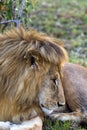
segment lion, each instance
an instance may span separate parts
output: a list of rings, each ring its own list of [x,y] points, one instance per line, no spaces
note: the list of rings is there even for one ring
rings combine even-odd
[[[37,116],[41,117],[42,121],[44,118],[44,114],[42,110],[43,100],[42,95],[45,93],[42,91],[48,91],[48,89],[52,88],[52,91],[49,91],[48,93],[51,99],[52,100],[47,100],[51,103],[47,105],[50,107],[54,109],[55,106],[58,107],[58,104],[63,105],[65,104],[65,98],[63,88],[61,82],[59,82],[60,80],[61,71],[60,71],[63,65],[66,61],[68,56],[63,46],[61,41],[57,39],[46,35],[47,34],[40,33],[34,30],[25,30],[25,29],[21,27],[19,28],[15,28],[2,34],[0,34],[0,120],[3,121],[10,121],[15,123],[19,123],[26,120],[29,120]],[[52,76],[53,74],[57,80],[57,82]],[[51,78],[48,78],[48,75],[51,75]],[[51,86],[48,84],[52,83],[52,85]],[[59,90],[58,86],[60,86]]]
[[[83,120],[87,125],[87,68],[84,67],[80,65],[66,62],[62,67],[61,71],[62,75],[59,77],[61,77],[60,80],[56,79],[59,81],[55,81],[56,84],[56,82],[60,83],[61,82],[63,88],[65,99],[65,101],[66,103],[58,108],[54,109],[56,110],[51,109],[50,105],[52,104],[50,103],[49,107],[48,107],[44,104],[48,103],[49,99],[50,98],[50,100],[53,100],[53,97],[49,97],[49,93],[47,94],[47,90],[44,91],[45,95],[47,95],[48,95],[47,99],[45,96],[43,98],[44,100],[42,104],[42,109],[46,115],[48,115],[50,118],[64,121],[71,120],[75,121],[79,123],[81,123]],[[50,74],[47,78],[47,79],[50,84],[49,85],[49,86],[53,86],[54,85],[50,82],[49,81],[49,78],[51,78],[51,76]],[[59,91],[61,91],[63,90],[59,87],[61,87],[58,83],[58,87]],[[55,76],[53,79],[56,80]],[[61,99],[62,101],[62,97],[61,95]]]

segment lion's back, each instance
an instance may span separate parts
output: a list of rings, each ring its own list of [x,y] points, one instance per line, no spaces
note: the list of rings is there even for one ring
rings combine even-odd
[[[87,110],[87,69],[82,66],[78,65],[79,64],[66,63],[63,69],[63,85],[67,101],[71,108],[74,109],[78,108],[85,109]],[[83,109],[82,111],[84,111]]]

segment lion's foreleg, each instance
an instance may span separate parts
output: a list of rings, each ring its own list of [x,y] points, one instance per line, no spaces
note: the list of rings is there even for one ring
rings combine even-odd
[[[54,120],[57,119],[55,120],[68,121],[68,120],[80,122],[87,116],[85,114],[78,112],[72,112],[70,113],[53,113],[50,115],[48,116],[52,119]]]

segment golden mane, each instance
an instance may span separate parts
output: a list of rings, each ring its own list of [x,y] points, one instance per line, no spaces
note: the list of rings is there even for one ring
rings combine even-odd
[[[60,64],[66,61],[67,59],[67,54],[65,50],[62,46],[63,45],[61,40],[47,36],[48,35],[41,33],[36,32],[38,31],[32,30],[28,31],[24,30],[21,26],[21,28],[17,29],[19,28],[15,28],[12,30],[8,31],[3,34],[0,34],[0,51],[1,53],[4,49],[6,52],[4,53],[3,51],[4,55],[9,55],[10,52],[7,51],[9,51],[8,48],[12,48],[9,50],[12,51],[11,49],[16,50],[17,53],[18,51],[18,57],[19,55],[23,56],[23,54],[26,55],[25,53],[27,53],[32,50],[35,50],[39,52],[40,54],[44,59],[45,60],[55,64]],[[2,60],[3,54],[0,53],[0,57]],[[0,63],[2,61],[1,59]],[[4,40],[4,45],[3,43]]]
[[[0,98],[2,99],[0,103],[3,107],[0,110],[0,111],[2,114],[4,110],[5,112],[5,107],[8,107],[3,105],[3,100],[5,100],[5,104],[8,104],[8,99],[11,105],[12,103],[13,107],[15,103],[16,110],[18,104],[19,105],[23,107],[20,108],[20,110],[25,108],[27,108],[22,106],[31,106],[33,102],[35,102],[39,90],[41,86],[40,85],[41,79],[44,74],[46,74],[51,64],[58,65],[59,67],[65,62],[67,58],[67,54],[65,50],[62,46],[61,43],[62,45],[61,41],[54,38],[52,38],[44,34],[40,33],[39,33],[36,31],[30,30],[32,31],[28,31],[24,30],[21,26],[21,28],[15,28],[2,34],[0,34]],[[10,114],[13,110],[13,108],[9,108],[11,109],[11,112],[9,112]],[[4,117],[3,113],[0,117]]]

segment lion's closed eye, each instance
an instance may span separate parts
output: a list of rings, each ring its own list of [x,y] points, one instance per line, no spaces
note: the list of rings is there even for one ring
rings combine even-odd
[[[58,79],[54,78],[52,79],[51,79],[53,83],[53,85],[55,89],[58,89]]]
[[[57,79],[53,79],[53,83],[57,86],[58,84],[58,80]]]

